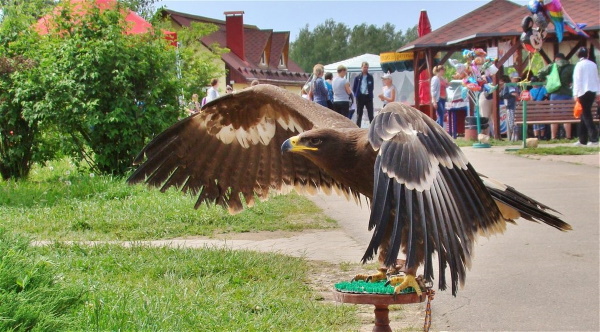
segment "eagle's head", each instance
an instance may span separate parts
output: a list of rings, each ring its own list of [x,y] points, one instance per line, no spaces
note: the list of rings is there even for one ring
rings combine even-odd
[[[369,197],[372,193],[372,178],[373,166],[376,154],[368,142],[367,129],[353,128],[321,128],[307,131],[286,140],[281,147],[282,153],[291,152],[302,156],[308,159],[343,183],[356,185],[359,192]],[[367,180],[360,184],[354,183],[362,178]]]

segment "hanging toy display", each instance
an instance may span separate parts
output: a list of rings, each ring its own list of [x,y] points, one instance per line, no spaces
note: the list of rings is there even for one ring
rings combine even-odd
[[[582,30],[587,24],[578,24],[573,21],[564,9],[560,0],[530,0],[527,5],[528,10],[531,12],[532,16],[526,16],[523,20],[521,26],[523,30],[520,39],[526,50],[532,53],[539,51],[542,47],[543,42],[547,34],[547,29],[550,21],[554,26],[554,28],[558,42],[562,42],[565,28],[572,33],[589,38],[589,35]]]
[[[485,56],[488,54],[480,48],[469,50],[467,49],[463,50],[463,56],[467,62],[463,63],[455,59],[450,59],[449,62],[456,70],[456,74],[452,78],[462,80],[465,87],[471,91],[485,91],[487,94],[493,92],[498,86],[491,84],[492,80],[492,76],[496,74],[498,70],[494,63],[496,59]]]

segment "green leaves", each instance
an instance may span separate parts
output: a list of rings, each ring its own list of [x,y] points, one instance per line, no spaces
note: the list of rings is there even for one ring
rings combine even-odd
[[[312,72],[312,68],[316,63],[326,64],[366,53],[372,53],[376,54],[389,51],[394,51],[409,42],[417,38],[417,31],[416,26],[407,30],[405,34],[400,31],[396,32],[394,24],[386,23],[380,28],[374,25],[361,24],[351,29],[343,23],[337,23],[332,19],[328,19],[322,24],[316,26],[313,31],[309,31],[309,25],[301,29],[297,39],[291,45],[290,57],[302,68],[308,72]]]
[[[124,9],[119,4],[112,10],[101,11],[91,4],[84,15],[74,12],[68,6],[50,19],[53,23],[47,35],[37,37],[28,49],[19,50],[37,65],[17,72],[7,79],[6,84],[10,88],[4,98],[6,102],[0,108],[6,110],[0,123],[0,135],[6,142],[0,146],[0,167],[3,177],[22,177],[28,173],[31,158],[27,158],[27,152],[33,157],[41,135],[37,130],[56,130],[68,144],[61,144],[62,153],[75,156],[88,163],[96,173],[123,174],[128,170],[135,155],[153,136],[175,122],[180,114],[178,95],[180,84],[176,77],[175,49],[169,45],[160,32],[132,35],[125,34],[127,26],[122,13]],[[18,133],[32,133],[26,145],[24,139],[8,142],[8,138],[3,133],[14,128],[7,126],[21,121]],[[19,160],[9,158],[8,149],[21,150]],[[5,48],[6,53],[20,53],[9,48]],[[25,164],[18,164],[22,158],[26,160]],[[51,157],[52,153],[44,153],[45,157]],[[10,105],[11,115],[7,114]]]

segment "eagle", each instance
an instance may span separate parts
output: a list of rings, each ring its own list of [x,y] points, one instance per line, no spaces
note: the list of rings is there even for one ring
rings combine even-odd
[[[420,292],[416,277],[417,271],[422,265],[424,281],[434,281],[434,255],[437,255],[438,289],[447,289],[446,268],[450,270],[452,294],[456,296],[458,284],[463,287],[477,237],[503,232],[507,224],[521,218],[546,224],[564,232],[572,228],[558,216],[558,212],[508,186],[476,172],[460,149],[440,126],[420,111],[400,103],[389,103],[374,119],[369,129],[359,128],[347,118],[282,88],[265,83],[222,96],[206,104],[200,112],[179,121],[155,137],[135,158],[134,164],[139,165],[127,180],[130,184],[143,182],[164,191],[173,186],[196,197],[195,209],[203,203],[219,204],[234,214],[255,204],[255,199],[266,200],[273,193],[287,193],[294,190],[301,194],[336,193],[359,203],[364,196],[370,207],[368,230],[373,233],[362,260],[363,264],[377,256],[382,268],[372,275],[358,275],[355,279],[374,281],[388,279],[397,292],[410,285]],[[398,269],[398,261],[404,276],[387,278],[388,270]],[[401,252],[406,259],[398,259]]]

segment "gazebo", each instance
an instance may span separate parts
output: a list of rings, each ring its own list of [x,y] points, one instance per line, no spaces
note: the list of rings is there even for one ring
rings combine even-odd
[[[493,0],[479,8],[419,38],[397,50],[398,53],[412,53],[415,81],[417,81],[422,70],[431,73],[435,58],[441,56],[440,64],[444,64],[452,57],[455,52],[460,52],[464,49],[480,48],[487,49],[491,47],[498,48],[498,59],[495,66],[499,68],[498,74],[494,78],[496,84],[498,76],[503,74],[506,67],[512,65],[521,75],[525,71],[532,54],[526,51],[520,41],[520,36],[522,32],[521,23],[525,16],[531,15],[526,6],[519,5],[507,0]],[[600,14],[597,0],[561,0],[563,7],[575,22],[586,24],[583,30],[590,36],[588,38],[565,31],[562,42],[559,43],[553,25],[549,23],[548,32],[543,47],[539,52],[545,63],[551,63],[555,54],[559,52],[564,53],[568,60],[574,55],[579,47],[585,46],[589,47],[594,58],[600,46],[598,39],[600,27]],[[432,116],[433,111],[430,104],[421,104],[419,97],[419,85],[415,84],[415,107]],[[499,124],[498,100],[498,94],[494,93],[494,109],[492,115]],[[499,138],[499,126],[495,126],[493,136]],[[386,65],[382,60],[382,67]]]

